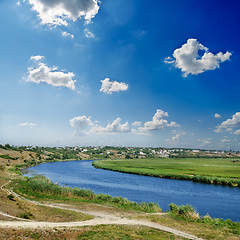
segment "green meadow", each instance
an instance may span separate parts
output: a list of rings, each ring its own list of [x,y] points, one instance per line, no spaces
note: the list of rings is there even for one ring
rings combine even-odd
[[[94,167],[99,168],[122,172],[143,175],[165,178],[177,179],[182,180],[188,180],[207,183],[212,184],[217,184],[233,186],[240,186],[240,161],[236,159],[222,158],[160,158],[155,158],[153,159],[127,159],[94,161],[93,164]]]

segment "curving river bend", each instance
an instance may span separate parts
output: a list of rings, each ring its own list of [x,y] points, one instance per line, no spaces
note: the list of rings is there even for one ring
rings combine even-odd
[[[132,201],[141,202],[157,202],[165,212],[169,209],[168,205],[172,202],[179,205],[184,204],[191,204],[200,214],[202,216],[208,213],[212,217],[217,218],[230,219],[233,221],[240,221],[240,188],[191,182],[192,181],[184,181],[159,178],[122,173],[99,169],[95,169],[92,165],[92,160],[87,161],[77,161],[63,162],[45,163],[26,169],[23,173],[24,176],[44,175],[53,182],[57,182],[62,186],[76,187],[90,189],[97,193],[102,193],[109,194],[112,196],[119,196],[124,197]]]

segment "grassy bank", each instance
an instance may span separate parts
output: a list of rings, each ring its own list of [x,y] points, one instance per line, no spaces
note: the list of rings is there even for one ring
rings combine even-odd
[[[211,158],[205,159],[207,158],[171,159],[162,159],[137,159],[111,160],[95,161],[92,163],[94,167],[99,168],[115,171],[121,172],[165,178],[175,179],[182,180],[187,180],[211,184],[215,184],[231,186],[240,187],[240,162],[233,159],[219,158],[220,159]]]
[[[128,209],[150,213],[161,212],[161,208],[155,203],[147,203],[143,202],[138,204],[138,203],[130,201],[125,198],[119,197],[113,197],[109,195],[105,194],[96,194],[91,190],[75,188],[66,187],[62,187],[58,185],[54,184],[48,179],[42,176],[36,176],[32,178],[27,178],[27,177],[23,180],[18,179],[13,182],[14,191],[28,197],[33,198],[37,200],[62,200],[81,201],[95,203],[106,203],[118,207],[125,209]]]
[[[96,240],[110,240],[108,239],[115,240],[123,239],[126,240],[142,240],[146,239],[153,240],[160,240],[158,239],[167,240],[184,240],[185,238],[172,235],[174,234],[164,232],[154,229],[146,227],[134,226],[107,225],[102,225],[100,226],[92,226],[79,228],[69,229],[57,229],[53,230],[45,229],[34,230],[28,229],[29,230],[20,229],[5,229],[4,231],[0,231],[0,239],[23,239],[28,240],[32,239],[51,240],[60,240],[64,239],[81,240],[89,240],[87,239]]]
[[[161,216],[157,215],[139,216],[138,219],[144,219],[152,221],[152,222],[161,224],[165,226],[178,229],[182,231],[188,232],[200,238],[212,240],[236,240],[240,239],[240,222],[233,222],[230,220],[225,220],[216,218],[214,219],[207,215],[201,218],[199,215],[191,206],[187,205],[178,206],[172,203],[170,206],[169,214]]]

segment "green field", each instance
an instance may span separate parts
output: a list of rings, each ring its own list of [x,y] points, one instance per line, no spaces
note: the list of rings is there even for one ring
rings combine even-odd
[[[110,160],[94,161],[93,166],[97,168],[101,168],[115,171],[145,175],[166,178],[189,180],[208,183],[213,184],[218,184],[234,186],[240,186],[240,162],[239,160],[223,158],[186,158],[182,159],[172,158],[164,158],[160,159],[138,159]]]

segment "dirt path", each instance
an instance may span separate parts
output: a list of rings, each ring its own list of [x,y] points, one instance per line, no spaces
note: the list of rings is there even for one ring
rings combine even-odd
[[[72,208],[66,205],[41,203],[39,202],[26,199],[12,191],[11,191],[3,187],[11,182],[10,179],[8,183],[3,184],[0,188],[8,194],[12,194],[16,197],[24,200],[31,203],[48,207],[69,210],[86,214],[94,216],[95,218],[91,220],[74,222],[40,222],[29,220],[18,218],[2,212],[0,212],[1,215],[9,217],[21,221],[0,221],[0,228],[50,228],[73,227],[90,226],[111,224],[128,225],[139,225],[157,229],[174,234],[175,235],[187,238],[187,239],[202,240],[202,239],[190,234],[155,223],[147,221],[138,220],[130,219],[126,217],[121,217],[114,215],[109,214],[105,212],[100,212],[86,211]]]

